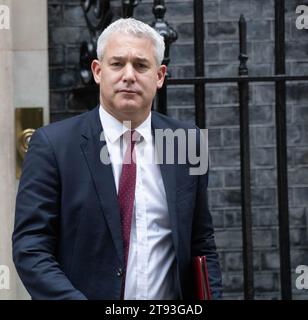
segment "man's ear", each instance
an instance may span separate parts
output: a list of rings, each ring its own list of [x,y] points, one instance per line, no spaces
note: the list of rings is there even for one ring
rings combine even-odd
[[[167,66],[165,65],[161,65],[158,70],[157,75],[158,79],[157,77],[157,88],[160,89],[163,85],[167,70]]]
[[[93,60],[91,64],[91,68],[95,82],[98,84],[100,84],[101,76],[101,64],[99,60],[95,59],[96,60]]]

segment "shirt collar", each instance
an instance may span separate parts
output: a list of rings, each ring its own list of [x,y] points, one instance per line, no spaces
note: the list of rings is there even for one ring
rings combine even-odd
[[[116,142],[128,129],[118,120],[105,110],[102,104],[99,109],[99,113],[102,126],[104,130],[104,134],[107,139],[112,143]],[[146,143],[149,142],[152,137],[151,128],[151,111],[149,115],[135,130],[144,138]]]

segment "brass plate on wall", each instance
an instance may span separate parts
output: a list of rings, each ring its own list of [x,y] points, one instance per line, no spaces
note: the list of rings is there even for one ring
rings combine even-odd
[[[18,179],[20,178],[22,165],[25,155],[28,149],[28,147],[31,137],[35,130],[43,125],[43,108],[39,107],[34,108],[15,108],[15,134],[16,156],[16,178]]]

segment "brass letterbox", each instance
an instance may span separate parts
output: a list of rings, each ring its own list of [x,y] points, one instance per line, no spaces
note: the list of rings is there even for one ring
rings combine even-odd
[[[25,155],[28,149],[28,147],[31,137],[35,130],[43,125],[43,108],[38,107],[36,108],[15,108],[15,135],[16,143],[15,141],[16,147],[16,178],[18,179],[20,178],[22,165]]]

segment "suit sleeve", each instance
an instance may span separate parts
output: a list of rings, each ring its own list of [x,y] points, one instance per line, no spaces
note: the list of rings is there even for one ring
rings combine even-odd
[[[208,199],[207,190],[208,184],[209,170],[208,168],[207,172],[198,176],[198,186],[194,216],[192,235],[192,256],[201,256],[205,255],[207,263],[210,286],[213,299],[220,299],[222,295],[221,270],[220,267],[218,254],[216,248],[212,218],[208,206]]]
[[[13,242],[13,259],[18,273],[23,283],[33,299],[57,299],[61,300],[74,299],[87,299],[81,292],[75,289],[67,277],[61,269],[55,257],[59,227],[60,201],[60,179],[54,152],[47,136],[42,129],[38,129],[33,135],[24,161],[22,174],[17,195],[16,201],[15,224],[12,238]]]

